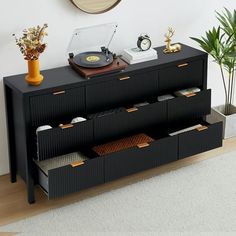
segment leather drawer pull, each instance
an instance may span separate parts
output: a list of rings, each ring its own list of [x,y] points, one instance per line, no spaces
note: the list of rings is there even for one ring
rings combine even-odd
[[[190,97],[196,96],[196,93],[188,93],[190,94],[186,94],[185,97],[189,98]]]
[[[133,112],[138,111],[138,108],[134,107],[131,108],[129,108],[125,110],[129,113]]]
[[[209,128],[207,126],[203,126],[196,129],[196,130],[200,132]]]
[[[73,168],[76,167],[80,166],[84,164],[84,161],[75,161],[70,164]]]
[[[125,77],[119,78],[120,81],[127,80],[131,78],[127,76],[128,77]]]
[[[141,143],[143,144],[138,144],[137,147],[141,149],[142,148],[144,148],[150,146],[150,144],[148,143]]]
[[[66,124],[64,125],[62,124],[58,126],[62,129],[72,128],[73,126],[73,124]]]
[[[54,92],[53,95],[56,95],[65,94],[65,91],[57,91],[59,92]]]
[[[179,64],[177,67],[179,68],[188,66],[188,63],[182,63],[184,64]]]

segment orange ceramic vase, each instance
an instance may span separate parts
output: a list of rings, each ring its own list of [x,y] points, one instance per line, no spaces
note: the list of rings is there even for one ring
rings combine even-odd
[[[43,76],[40,74],[39,65],[39,61],[38,59],[36,60],[28,60],[28,74],[25,78],[28,83],[28,84],[33,85],[35,86],[40,85],[43,80]]]

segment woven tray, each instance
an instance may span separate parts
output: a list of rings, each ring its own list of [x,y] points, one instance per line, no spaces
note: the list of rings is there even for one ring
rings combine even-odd
[[[139,134],[124,138],[114,141],[104,144],[96,146],[92,148],[93,150],[94,151],[101,156],[104,155],[123,150],[129,148],[134,147],[140,144],[152,142],[153,140],[152,138],[147,135],[143,133]]]

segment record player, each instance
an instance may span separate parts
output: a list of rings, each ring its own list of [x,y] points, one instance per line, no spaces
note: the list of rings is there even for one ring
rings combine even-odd
[[[109,50],[110,45],[116,32],[117,27],[117,23],[110,23],[84,28],[76,29],[73,34],[68,50],[69,56],[68,60],[73,69],[86,78],[90,78],[94,76],[110,73],[123,70],[128,64],[118,57]]]

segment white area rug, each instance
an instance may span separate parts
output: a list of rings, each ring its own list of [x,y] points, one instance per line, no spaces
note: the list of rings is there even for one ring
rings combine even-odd
[[[200,232],[209,232],[203,235],[225,235],[227,232],[231,235],[236,235],[236,152],[232,152],[213,158],[167,173],[115,190],[57,209],[42,214],[34,217],[1,227],[0,232],[24,232],[20,235],[96,235],[136,235],[173,235],[171,232],[175,232],[174,235],[202,235]],[[184,232],[187,234],[179,234],[176,232]]]

